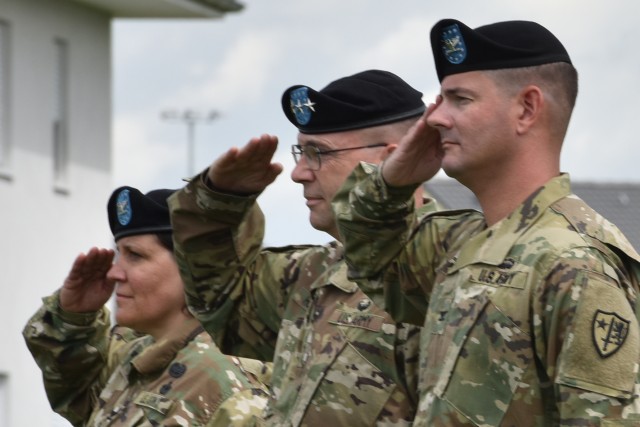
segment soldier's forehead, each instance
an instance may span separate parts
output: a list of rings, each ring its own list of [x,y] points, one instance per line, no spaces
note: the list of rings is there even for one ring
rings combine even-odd
[[[346,132],[341,132],[317,134],[310,134],[298,133],[298,144],[303,146],[306,145],[315,145],[320,146],[341,148],[342,147],[347,146],[352,142],[358,141],[357,136],[359,135],[359,131],[344,131]]]
[[[314,135],[299,133],[298,136],[298,144],[302,146],[312,145],[315,146],[332,146],[334,145],[331,139],[326,137],[323,135]]]

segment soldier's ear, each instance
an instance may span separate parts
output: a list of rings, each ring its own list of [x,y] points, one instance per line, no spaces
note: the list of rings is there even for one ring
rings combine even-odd
[[[530,85],[522,89],[522,90],[518,96],[518,104],[519,110],[516,119],[517,120],[516,127],[517,134],[524,134],[528,132],[531,127],[535,124],[540,116],[544,103],[544,96],[540,88],[534,85]]]

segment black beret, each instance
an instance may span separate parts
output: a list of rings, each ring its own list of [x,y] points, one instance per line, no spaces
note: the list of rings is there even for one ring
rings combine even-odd
[[[154,190],[144,194],[132,187],[124,186],[115,190],[112,194],[107,205],[109,224],[115,240],[128,236],[143,234],[172,233],[172,229],[167,199],[175,190],[163,189]]]
[[[282,109],[289,120],[301,133],[314,134],[344,131],[372,127],[390,123],[421,115],[425,110],[421,92],[416,90],[395,74],[379,70],[367,70],[332,82],[319,91],[303,85],[296,85],[287,89],[282,96]]]
[[[537,23],[528,21],[506,21],[491,24],[472,29],[461,22],[453,19],[444,19],[435,24],[430,33],[432,51],[439,80],[441,81],[448,75],[472,71],[527,67],[557,62],[571,63],[570,57],[562,44],[549,30]]]

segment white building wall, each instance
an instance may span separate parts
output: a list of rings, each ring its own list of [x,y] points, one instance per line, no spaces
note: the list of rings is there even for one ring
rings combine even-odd
[[[111,246],[111,240],[106,217],[106,201],[112,189],[110,178],[111,162],[111,109],[110,20],[108,16],[77,3],[63,0],[0,0],[0,18],[9,28],[8,138],[11,149],[9,166],[0,168],[0,264],[2,268],[0,311],[0,427],[62,426],[67,424],[52,413],[45,396],[39,370],[28,352],[21,336],[25,322],[40,305],[40,298],[51,293],[60,286],[75,256],[94,245]],[[54,111],[55,41],[59,38],[67,41],[69,57],[68,135],[69,149],[69,168],[63,192],[53,186],[52,139],[52,119]]]

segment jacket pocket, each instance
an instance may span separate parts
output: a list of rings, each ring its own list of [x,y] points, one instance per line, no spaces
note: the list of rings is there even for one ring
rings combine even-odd
[[[499,425],[529,365],[534,360],[530,336],[492,302],[492,298],[518,298],[520,291],[504,288],[497,290],[480,284],[457,292],[454,305],[449,307],[440,331],[429,336],[422,355],[425,366],[420,387],[433,395],[442,403],[446,402],[453,409],[478,425]]]

